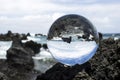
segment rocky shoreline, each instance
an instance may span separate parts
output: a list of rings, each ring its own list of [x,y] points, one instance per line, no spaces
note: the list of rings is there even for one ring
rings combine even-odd
[[[119,80],[120,78],[120,39],[115,41],[114,39],[110,38],[109,39],[101,40],[101,47],[97,52],[92,59],[90,59],[87,63],[80,65],[76,65],[72,67],[67,67],[59,63],[58,63],[55,65],[50,69],[43,74],[38,76],[36,80]]]
[[[0,34],[0,41],[10,41],[14,39],[15,38],[17,38],[21,40],[26,40],[28,35],[29,36],[31,35],[29,33],[25,34],[13,33],[13,32],[9,30],[6,34]]]
[[[37,54],[40,50],[41,47],[47,49],[47,45],[45,43],[44,45],[38,44],[32,41],[26,42],[27,43],[22,43],[20,38],[16,39],[14,37],[13,42],[11,47],[7,52],[7,60],[0,60],[0,80],[119,80],[120,78],[120,39],[119,39],[115,41],[115,40],[111,38],[102,40],[102,38],[100,42],[100,47],[92,59],[91,59],[87,62],[85,64],[72,66],[73,67],[66,66],[60,63],[55,64],[55,65],[44,73],[34,70],[34,63],[32,57],[33,55]]]

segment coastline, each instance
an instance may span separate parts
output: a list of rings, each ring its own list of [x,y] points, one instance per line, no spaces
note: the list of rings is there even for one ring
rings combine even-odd
[[[57,63],[55,64],[49,69],[45,72],[44,73],[40,71],[34,69],[34,62],[32,58],[32,56],[39,53],[40,52],[40,48],[45,48],[43,49],[47,50],[47,45],[45,44],[40,44],[33,41],[24,42],[24,43],[21,42],[21,38],[18,39],[14,37],[16,39],[12,40],[14,41],[11,46],[7,51],[7,58],[5,59],[0,59],[0,79],[5,80],[82,80],[119,80],[120,76],[120,39],[116,39],[116,41],[114,38],[100,39],[100,46],[97,51],[95,55],[87,62],[81,65],[77,65],[70,67],[71,66],[66,66],[60,63]],[[5,41],[12,39],[14,38],[5,38],[4,37]],[[33,47],[30,46],[35,46]],[[13,35],[12,33],[11,35]],[[2,47],[1,45],[0,47]]]
[[[33,69],[30,70],[24,69],[24,65],[23,68],[11,66],[6,60],[0,60],[0,73],[4,74],[5,75],[0,76],[5,78],[7,78],[3,80],[10,80],[80,80],[78,79],[87,80],[100,80],[98,79],[105,80],[115,80],[119,79],[120,73],[120,59],[119,61],[120,55],[120,39],[115,41],[114,39],[111,38],[107,39],[101,40],[101,49],[98,49],[98,50],[95,55],[94,55],[92,59],[91,59],[87,62],[85,64],[72,66],[73,67],[67,67],[62,64],[58,63],[57,63],[51,68],[44,73],[42,73]]]

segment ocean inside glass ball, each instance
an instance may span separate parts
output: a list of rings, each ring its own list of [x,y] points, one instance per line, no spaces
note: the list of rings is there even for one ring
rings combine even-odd
[[[76,64],[82,64],[86,62],[93,57],[93,56],[96,52],[97,48],[98,48],[99,40],[98,34],[95,28],[89,20],[82,16],[73,14],[69,14],[71,15],[66,15],[62,17],[61,17],[54,22],[51,27],[48,33],[47,42],[48,48],[52,55],[57,61],[67,65],[72,66]]]

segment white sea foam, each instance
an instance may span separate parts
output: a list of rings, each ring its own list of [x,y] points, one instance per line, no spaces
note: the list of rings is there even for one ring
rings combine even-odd
[[[46,38],[48,37],[44,36],[37,36],[31,35],[33,36],[29,36],[28,35],[27,40],[22,40],[23,44],[24,43],[31,40],[38,43],[45,44],[46,42]]]
[[[38,59],[43,59],[44,61],[48,58],[52,58],[52,56],[48,50],[44,50],[42,47],[40,53],[35,55],[34,57],[33,55],[33,59],[40,60]]]
[[[53,66],[56,62],[53,58],[49,51],[45,51],[44,49],[41,49],[41,52],[38,54],[34,56],[33,55],[34,65],[35,65],[34,68],[36,70],[38,70],[44,73],[44,72]]]
[[[0,59],[6,59],[6,52],[10,47],[12,43],[12,41],[0,41]]]

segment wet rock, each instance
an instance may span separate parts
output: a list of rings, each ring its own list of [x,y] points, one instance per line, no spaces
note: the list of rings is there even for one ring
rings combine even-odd
[[[35,36],[43,36],[43,34],[35,34]]]
[[[7,31],[9,32],[5,35],[8,37],[12,37],[13,35],[14,34],[10,31]]]
[[[99,39],[102,40],[103,39],[103,35],[100,31],[98,34],[99,34]]]
[[[72,67],[68,66],[64,66],[63,64],[58,63],[56,64],[52,67],[52,68],[47,71],[46,72],[46,73],[39,76],[38,76],[36,80],[72,80],[78,72],[82,71],[83,70],[90,70],[87,68],[91,68],[90,67],[89,63],[86,63],[80,66],[81,65],[76,65]]]
[[[29,41],[24,44],[25,46],[26,47],[27,47],[33,50],[35,54],[36,53],[39,53],[40,52],[41,44],[35,43],[37,42]]]
[[[6,34],[0,34],[0,40],[3,41],[11,41],[15,38],[21,39],[22,40],[26,40],[27,39],[27,35],[25,34],[13,33],[11,33],[13,32],[9,30]]]
[[[62,36],[62,40],[65,42],[70,43],[72,39],[72,37],[67,38],[63,37]]]
[[[88,72],[87,74],[84,70],[82,71],[77,73],[77,75],[72,79],[75,80],[81,80],[79,79],[84,80],[94,80],[89,76]]]
[[[27,40],[27,35],[25,34],[20,34],[20,39],[23,40]]]
[[[34,65],[33,61],[32,56],[34,53],[32,50],[26,47],[24,47],[20,40],[14,40],[10,49],[7,50],[7,57],[6,55],[7,59],[7,62],[11,65],[17,68],[22,68],[30,70],[33,69]]]
[[[115,42],[114,38],[109,38],[103,41],[107,44],[114,44]]]
[[[7,76],[4,74],[0,72],[0,80],[8,80]]]
[[[0,58],[0,80],[35,80],[37,75],[39,74],[40,76],[40,73],[34,70],[21,69],[24,67],[21,68],[21,66],[19,67],[15,67],[10,65],[6,60],[1,60]]]
[[[47,44],[43,44],[42,46],[44,49],[48,49],[48,48]]]
[[[30,33],[27,33],[27,36],[31,36]]]

